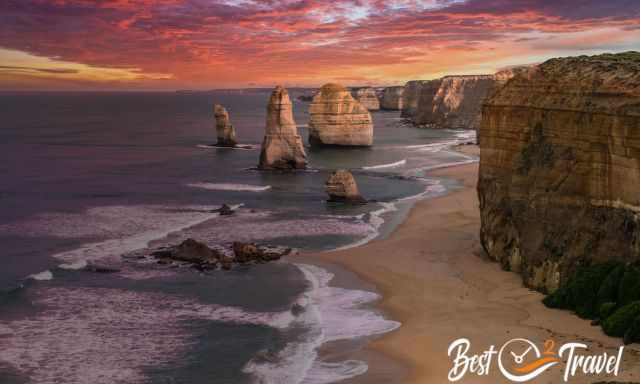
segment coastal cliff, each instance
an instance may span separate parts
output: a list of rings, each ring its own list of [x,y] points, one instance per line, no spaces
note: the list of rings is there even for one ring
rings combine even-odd
[[[376,93],[375,89],[367,87],[368,88],[361,88],[354,91],[354,97],[360,104],[366,108],[371,111],[376,111],[380,109],[380,104],[377,93]]]
[[[486,100],[482,110],[480,171],[478,187],[481,215],[481,242],[490,258],[501,263],[504,268],[521,274],[526,286],[551,293],[566,283],[576,270],[584,266],[607,262],[632,262],[640,259],[640,53],[624,53],[613,55],[552,59],[538,66],[518,71],[513,78]]]
[[[380,108],[386,110],[403,110],[403,99],[404,87],[400,86],[395,87],[388,87],[383,90],[381,97],[380,104]]]
[[[477,129],[480,123],[482,103],[493,88],[495,80],[493,75],[483,75],[479,76],[448,76],[436,81],[428,82],[422,86],[416,111],[412,118],[415,124],[439,128],[460,129]]]
[[[373,124],[371,115],[368,110],[352,97],[351,93],[343,86],[339,84],[330,83],[323,86],[313,100],[309,108],[310,119],[309,124],[309,142],[313,145],[365,146],[371,146],[373,142]]]

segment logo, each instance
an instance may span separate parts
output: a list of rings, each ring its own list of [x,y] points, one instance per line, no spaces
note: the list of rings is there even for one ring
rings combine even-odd
[[[457,382],[469,374],[481,376],[490,375],[494,359],[497,360],[497,369],[507,379],[515,383],[526,382],[538,377],[552,367],[563,364],[566,359],[564,370],[564,382],[567,382],[578,374],[591,375],[604,374],[618,376],[624,346],[619,347],[617,355],[609,355],[605,353],[598,355],[590,355],[585,353],[588,348],[587,344],[571,342],[563,344],[556,352],[556,343],[553,339],[546,340],[540,349],[534,342],[524,338],[514,338],[503,344],[499,350],[493,345],[488,349],[479,354],[470,354],[471,342],[465,338],[461,338],[452,342],[448,349],[448,356],[453,359],[453,365],[448,375],[449,382]]]

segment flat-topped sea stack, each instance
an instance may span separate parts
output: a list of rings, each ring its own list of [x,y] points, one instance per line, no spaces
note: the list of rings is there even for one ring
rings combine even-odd
[[[380,103],[376,91],[372,88],[368,87],[366,88],[360,88],[356,90],[354,96],[359,103],[370,111],[376,111],[380,109]]]
[[[526,285],[539,290],[551,292],[564,285],[579,267],[608,262],[634,262],[640,260],[640,53],[632,52],[613,55],[552,59],[536,67],[521,71],[487,99],[483,108],[480,132],[482,139],[478,188],[481,216],[481,242],[489,257],[501,263],[504,268],[521,273]]]
[[[447,76],[441,79],[425,83],[421,88],[418,104],[415,112],[412,116],[412,121],[416,124],[435,128],[456,129],[470,129],[477,130],[480,125],[482,104],[487,96],[493,89],[495,80],[493,75],[481,75],[477,76]]]
[[[354,177],[351,172],[342,169],[334,172],[330,175],[325,184],[327,194],[329,195],[328,202],[335,202],[353,204],[365,204],[367,201],[360,194]]]
[[[387,87],[384,89],[381,97],[380,108],[386,110],[403,110],[403,100],[404,86],[397,86],[395,87]]]
[[[230,122],[229,114],[225,108],[221,105],[215,103],[214,110],[215,123],[217,136],[217,141],[216,145],[224,147],[233,147],[237,145],[235,130]]]
[[[287,90],[278,85],[271,94],[267,108],[267,114],[265,136],[262,144],[262,148],[259,165],[259,169],[302,169],[306,167],[306,155],[302,140],[298,133],[296,124],[293,117],[292,104]]]
[[[373,124],[371,115],[368,110],[352,97],[351,93],[342,85],[330,83],[323,86],[313,100],[309,108],[310,117],[309,128],[309,140],[312,145],[362,146],[371,146],[373,142]]]

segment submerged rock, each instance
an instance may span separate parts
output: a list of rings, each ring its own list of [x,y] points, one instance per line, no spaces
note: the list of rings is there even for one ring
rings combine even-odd
[[[311,144],[349,146],[371,146],[373,142],[373,124],[371,115],[368,110],[352,97],[351,93],[343,85],[330,83],[323,86],[320,91],[314,98],[309,108],[310,117],[309,128],[309,140]]]
[[[217,138],[217,146],[229,147],[233,147],[237,144],[235,132],[233,126],[230,122],[229,114],[223,106],[215,103],[214,108],[214,115],[216,124]]]
[[[330,175],[325,184],[327,194],[330,196],[328,201],[355,204],[365,204],[367,201],[360,194],[354,177],[348,170],[337,170]]]
[[[258,167],[261,169],[305,169],[307,164],[306,155],[302,140],[297,131],[297,127],[293,117],[292,108],[292,104],[287,90],[280,86],[276,86],[270,97],[267,109],[267,115],[265,135],[262,145],[260,160]]]
[[[225,204],[224,203],[221,207],[213,211],[213,212],[217,212],[222,216],[229,216],[234,214],[235,212],[229,205]]]
[[[355,90],[355,94],[354,96],[358,101],[359,103],[370,111],[375,111],[380,109],[380,103],[377,95],[375,89],[367,87],[368,88],[362,88]]]

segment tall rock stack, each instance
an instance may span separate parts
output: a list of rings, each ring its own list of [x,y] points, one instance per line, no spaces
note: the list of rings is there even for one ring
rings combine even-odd
[[[488,255],[506,268],[521,273],[527,286],[546,291],[553,291],[568,280],[578,266],[612,260],[626,262],[640,260],[640,52],[588,57],[553,59],[517,74],[486,101],[482,112],[480,171],[478,186],[481,216],[481,242]]]
[[[309,140],[311,144],[350,146],[371,146],[373,142],[373,125],[371,115],[367,109],[354,99],[348,90],[342,85],[330,83],[323,86],[313,100],[309,108],[310,117],[309,128]]]
[[[222,105],[216,104],[214,106],[214,114],[216,127],[217,137],[217,146],[228,147],[233,147],[237,145],[235,131],[230,121],[229,115],[225,108]]]
[[[381,101],[380,105],[381,109],[388,110],[403,110],[403,100],[404,86],[398,86],[396,87],[388,87],[384,89],[382,94]]]
[[[355,97],[359,103],[370,111],[376,111],[380,109],[380,103],[375,89],[367,87],[368,88],[360,88],[355,91]]]
[[[298,134],[296,124],[293,117],[292,104],[287,90],[280,86],[276,86],[270,97],[267,109],[267,115],[265,136],[262,144],[262,148],[259,165],[259,169],[302,169],[306,167],[306,155],[301,137]]]
[[[421,90],[417,108],[413,118],[414,124],[449,129],[471,129],[478,130],[481,116],[481,106],[487,96],[493,89],[495,81],[493,75],[472,75],[470,76],[447,76],[437,81],[433,81],[423,85]],[[430,85],[438,85],[437,88]]]

